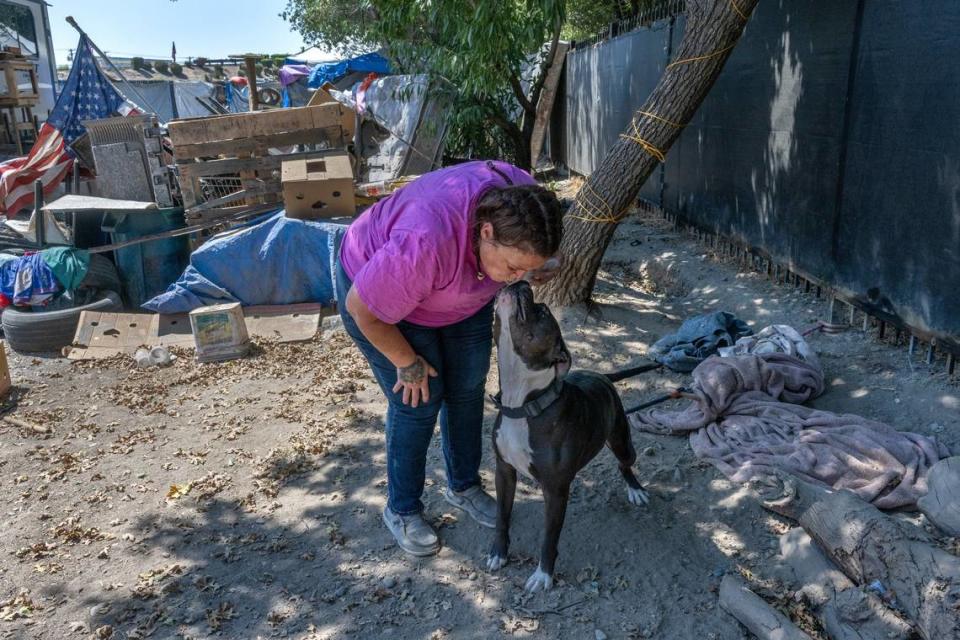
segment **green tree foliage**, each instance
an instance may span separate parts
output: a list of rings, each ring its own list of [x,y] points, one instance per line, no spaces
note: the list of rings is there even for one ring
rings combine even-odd
[[[562,31],[562,38],[569,40],[580,40],[594,36],[598,33],[608,29],[611,23],[628,18],[657,3],[657,0],[580,0],[567,2],[567,19]]]
[[[178,76],[182,74],[183,70],[183,66],[178,63],[172,62],[169,67],[172,74]]]
[[[169,73],[169,64],[165,61],[159,60],[153,63],[154,68],[160,73],[165,74]]]
[[[131,65],[134,70],[140,70],[144,67],[145,60],[141,57],[133,57],[131,60]]]
[[[552,60],[552,46],[559,36],[580,40],[608,28],[611,22],[632,16],[657,0],[510,0],[487,2],[472,0],[426,0],[418,3],[405,0],[289,0],[282,15],[308,41],[348,56],[380,49],[400,73],[425,73],[433,77],[433,89],[445,95],[454,105],[446,145],[454,155],[507,157],[522,166],[530,166],[529,146],[541,84],[548,65],[534,65],[534,72],[521,80],[521,73],[539,53],[544,61]]]
[[[505,0],[501,2],[479,2],[464,0],[432,0],[416,4],[403,0],[290,0],[283,15],[307,40],[350,55],[379,48],[399,73],[422,73],[431,76],[434,90],[447,95],[454,105],[449,143],[454,153],[490,155],[490,149],[522,166],[530,166],[529,145],[535,117],[535,109],[548,63],[535,65],[532,82],[525,82],[520,75],[539,52],[545,51],[544,60],[551,60],[565,15],[565,0]]]

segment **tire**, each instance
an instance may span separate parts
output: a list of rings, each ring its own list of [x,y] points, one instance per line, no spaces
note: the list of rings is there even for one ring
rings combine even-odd
[[[91,254],[88,270],[80,286],[108,291],[119,292],[122,290],[118,272],[112,261],[108,258],[99,254]]]
[[[19,353],[60,352],[62,348],[72,343],[77,327],[80,315],[84,311],[119,311],[122,307],[120,296],[113,291],[103,291],[101,298],[91,303],[73,308],[42,312],[21,311],[11,307],[6,308],[2,315],[2,324],[5,337],[11,349]]]

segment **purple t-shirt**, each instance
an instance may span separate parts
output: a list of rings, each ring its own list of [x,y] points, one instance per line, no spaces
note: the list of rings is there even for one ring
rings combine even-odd
[[[347,275],[352,280],[360,298],[380,321],[393,324],[402,320],[428,327],[447,326],[470,317],[490,301],[503,285],[488,278],[477,279],[478,267],[472,244],[474,213],[478,200],[491,187],[509,186],[507,182],[484,161],[473,161],[425,174],[396,193],[372,206],[350,225],[341,245],[340,260]],[[525,171],[504,162],[491,162],[516,185],[536,183]]]

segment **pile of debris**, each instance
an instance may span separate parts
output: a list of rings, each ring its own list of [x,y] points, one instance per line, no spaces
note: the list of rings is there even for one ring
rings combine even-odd
[[[287,85],[323,82],[302,107],[283,106],[275,100],[260,104],[255,72],[245,78],[251,110],[234,114],[225,108],[204,116],[163,122],[142,91],[113,66],[110,77],[99,65],[112,64],[83,32],[63,90],[28,155],[0,167],[0,203],[6,214],[0,237],[0,308],[5,308],[2,325],[10,347],[20,352],[60,352],[71,357],[148,347],[142,361],[165,360],[159,351],[151,357],[149,349],[170,344],[160,327],[194,328],[198,356],[209,360],[213,343],[220,356],[245,354],[243,309],[282,334],[286,323],[303,310],[274,310],[277,304],[313,303],[319,311],[307,315],[314,320],[331,312],[336,302],[331,271],[344,229],[360,211],[441,163],[446,108],[432,95],[425,77],[389,75],[389,64],[375,54],[336,64],[285,66]],[[216,254],[221,272],[243,272],[248,281],[273,277],[280,280],[295,267],[315,273],[318,286],[289,290],[278,284],[272,298],[210,281],[210,271],[194,268]],[[255,254],[287,261],[323,254],[321,264],[249,265],[249,244],[268,236],[274,239]],[[143,308],[168,315],[170,303],[145,304],[169,289],[171,297],[187,291],[174,305],[177,313],[198,309],[188,320],[116,313]],[[51,254],[77,265],[65,277],[49,266]],[[296,252],[274,240],[278,237],[310,239]],[[266,305],[273,309],[265,317],[249,307]]]

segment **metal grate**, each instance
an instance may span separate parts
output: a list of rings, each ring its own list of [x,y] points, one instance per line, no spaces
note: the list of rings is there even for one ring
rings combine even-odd
[[[82,122],[90,138],[90,142],[93,147],[126,142],[136,144],[142,148],[144,144],[145,129],[158,126],[156,116],[150,115],[139,115],[141,116],[112,117],[95,120],[88,120]]]
[[[243,179],[237,174],[228,175],[205,177],[198,178],[200,189],[201,201],[205,202],[226,196],[239,191],[243,190]]]

